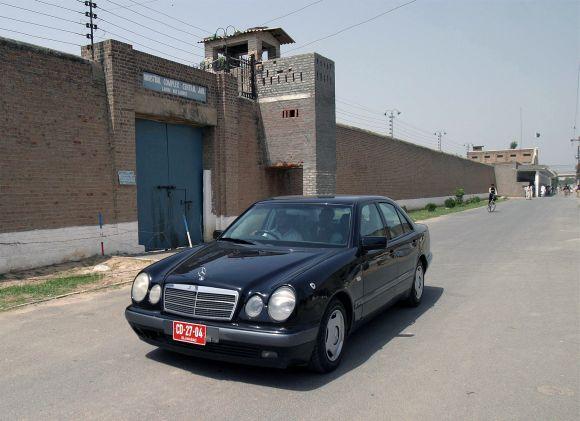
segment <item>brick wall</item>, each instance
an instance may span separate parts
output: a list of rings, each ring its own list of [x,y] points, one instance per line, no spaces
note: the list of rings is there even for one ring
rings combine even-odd
[[[270,60],[263,62],[257,73],[257,83],[260,111],[263,123],[267,158],[270,166],[302,165],[302,186],[304,194],[334,193],[335,184],[334,173],[335,164],[334,143],[335,110],[334,105],[334,62],[317,54],[312,53]],[[284,111],[295,112],[293,116],[285,116]]]
[[[338,194],[372,194],[388,196],[394,199],[402,199],[445,196],[452,195],[456,187],[464,187],[466,194],[484,193],[495,179],[493,167],[487,165],[471,162],[465,159],[373,133],[365,130],[338,124],[337,128],[336,145],[337,164],[336,185]]]
[[[112,188],[114,175],[104,74],[101,67],[81,58],[0,38],[0,232],[6,232],[97,224],[97,213],[102,210],[106,219],[113,218],[113,195]]]
[[[105,224],[137,221],[137,201],[136,186],[118,184],[117,170],[136,170],[135,141],[135,118],[148,118],[174,123],[191,124],[203,127],[204,168],[212,171],[212,211],[215,215],[236,216],[250,203],[271,196],[302,192],[301,169],[287,170],[269,168],[259,107],[256,102],[239,97],[235,78],[229,75],[210,73],[134,50],[130,45],[110,40],[95,45],[95,61],[89,60],[92,55],[88,49],[82,49],[83,58],[5,39],[0,39],[0,187],[0,232],[10,232],[97,224],[97,213],[102,211]],[[205,104],[143,88],[141,74],[145,71],[207,87],[207,100]]]

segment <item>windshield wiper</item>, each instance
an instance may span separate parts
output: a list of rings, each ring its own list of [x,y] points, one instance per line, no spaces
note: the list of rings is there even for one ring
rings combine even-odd
[[[227,241],[239,244],[244,244],[255,245],[255,243],[247,240],[235,238],[227,237],[222,237],[217,240],[219,241]]]

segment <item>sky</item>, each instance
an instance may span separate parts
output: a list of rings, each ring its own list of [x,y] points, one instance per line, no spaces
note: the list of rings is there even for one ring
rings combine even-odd
[[[237,29],[263,25],[283,27],[297,43],[282,48],[282,55],[316,52],[335,61],[336,74],[337,121],[384,133],[388,131],[385,111],[395,109],[402,113],[394,121],[394,136],[436,149],[438,130],[447,133],[442,139],[443,151],[464,155],[467,144],[484,145],[486,149],[506,148],[512,140],[525,147],[539,146],[541,164],[573,168],[576,148],[571,142],[575,118],[580,133],[577,90],[580,65],[580,1],[556,0],[418,0],[366,23],[312,44],[303,45],[401,5],[410,0],[296,0],[292,2],[275,0],[94,0],[97,4],[98,39],[113,38],[134,44],[134,48],[186,63],[200,63],[202,52],[195,36],[213,34],[217,28],[231,25]],[[32,35],[84,45],[84,0],[0,0],[0,35],[79,55],[79,46],[28,36]],[[29,22],[62,29],[58,30],[33,25]],[[303,7],[301,11],[273,20]],[[520,140],[520,109],[523,123]]]

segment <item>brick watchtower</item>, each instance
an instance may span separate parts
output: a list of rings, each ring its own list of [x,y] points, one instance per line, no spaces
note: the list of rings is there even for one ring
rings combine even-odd
[[[336,129],[335,106],[335,74],[333,61],[315,53],[310,53],[280,58],[280,45],[294,42],[286,32],[280,28],[259,27],[249,29],[225,38],[210,37],[204,40],[206,61],[214,61],[227,50],[227,56],[238,58],[247,55],[254,55],[256,62],[255,80],[264,141],[267,166],[281,171],[293,168],[302,168],[302,186],[303,194],[334,194],[336,189]]]

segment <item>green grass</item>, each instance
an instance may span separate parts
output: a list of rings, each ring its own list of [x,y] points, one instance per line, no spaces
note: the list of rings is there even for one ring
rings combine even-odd
[[[65,294],[77,290],[81,286],[96,283],[102,278],[97,274],[89,274],[87,275],[81,275],[57,278],[49,280],[45,282],[40,281],[36,283],[9,286],[4,288],[0,288],[0,311],[16,305],[32,302]]]
[[[409,216],[415,221],[419,221],[453,213],[460,212],[465,210],[477,208],[482,207],[486,207],[488,203],[487,199],[483,199],[479,202],[475,202],[461,205],[457,205],[453,208],[447,208],[443,206],[438,206],[434,212],[430,212],[425,209],[416,210],[408,212]],[[497,198],[496,203],[506,200]]]

